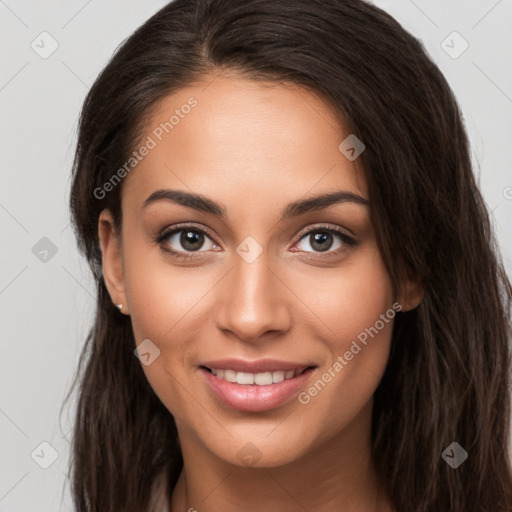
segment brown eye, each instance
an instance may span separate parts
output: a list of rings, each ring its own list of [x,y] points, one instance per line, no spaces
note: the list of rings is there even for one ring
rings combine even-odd
[[[317,233],[307,235],[309,236],[310,246],[317,251],[324,252],[328,250],[332,247],[333,243],[333,235],[329,233],[325,232],[315,232]]]
[[[186,253],[203,253],[209,250],[215,250],[219,247],[204,230],[191,226],[181,226],[166,230],[155,240],[160,245],[162,249],[178,257],[188,257],[193,255]],[[206,250],[200,250],[206,247]]]
[[[204,234],[197,231],[183,230],[180,237],[179,236],[179,241],[181,245],[185,250],[192,251],[197,251],[203,245],[205,236]]]
[[[303,235],[296,246],[298,246],[300,251],[318,253],[324,253],[328,252],[333,254],[337,254],[344,249],[346,245],[351,246],[356,245],[356,241],[337,228],[331,227],[329,228],[318,228],[310,230]],[[309,246],[311,250],[307,250]]]

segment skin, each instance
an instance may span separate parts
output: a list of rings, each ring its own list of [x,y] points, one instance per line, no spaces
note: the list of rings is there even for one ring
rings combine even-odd
[[[256,413],[242,412],[225,406],[213,396],[198,366],[202,361],[234,357],[251,360],[269,358],[297,362],[313,362],[317,367],[308,378],[307,390],[349,349],[352,341],[398,301],[404,311],[417,306],[422,296],[417,283],[404,283],[402,295],[393,298],[391,282],[378,249],[369,206],[347,202],[279,221],[281,211],[288,203],[326,192],[345,190],[369,199],[364,174],[356,161],[350,162],[337,148],[349,133],[321,98],[296,86],[254,82],[232,75],[220,75],[166,97],[156,108],[142,140],[193,96],[199,103],[126,177],[122,186],[122,230],[116,234],[110,211],[102,211],[98,225],[106,285],[114,304],[123,304],[122,312],[131,316],[136,345],[149,338],[161,351],[152,364],[142,367],[154,391],[175,418],[185,463],[172,500],[172,511],[299,510],[361,512],[394,510],[380,486],[370,456],[370,435],[373,395],[386,367],[391,342],[392,320],[306,405],[294,398],[270,411]],[[157,189],[172,189],[201,194],[225,206],[226,220],[164,199],[143,207],[144,200]],[[159,245],[153,241],[164,228],[185,222],[210,231],[188,262],[167,254],[162,246],[188,253],[175,234]],[[353,247],[331,234],[332,247],[325,252],[317,250],[312,237],[321,228],[339,227],[358,242]],[[235,250],[248,235],[257,240],[264,252],[253,262],[248,264]],[[255,446],[260,460],[250,465],[236,455],[249,441]]]

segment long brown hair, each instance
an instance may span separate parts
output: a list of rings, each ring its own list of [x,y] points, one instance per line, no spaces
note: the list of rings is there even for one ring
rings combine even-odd
[[[169,502],[183,463],[174,419],[153,392],[134,353],[135,342],[129,317],[120,314],[110,300],[103,279],[97,229],[99,212],[107,206],[121,225],[120,183],[100,199],[95,191],[110,179],[134,149],[150,112],[164,97],[215,72],[226,70],[257,80],[294,83],[321,95],[367,148],[359,158],[367,180],[379,247],[396,291],[406,274],[411,272],[421,280],[425,297],[417,309],[396,316],[389,363],[375,394],[372,428],[373,459],[398,512],[503,512],[512,510],[512,475],[509,456],[511,361],[510,339],[511,287],[503,268],[485,204],[474,180],[467,138],[458,104],[447,82],[419,42],[384,11],[361,0],[176,0],[160,10],[123,42],[90,89],[81,111],[70,201],[73,223],[79,246],[88,261],[97,285],[97,314],[83,350],[71,391],[79,385],[71,458],[72,492],[77,512],[149,511],[155,484],[162,477]],[[455,440],[469,455],[456,470],[443,460],[442,453]]]

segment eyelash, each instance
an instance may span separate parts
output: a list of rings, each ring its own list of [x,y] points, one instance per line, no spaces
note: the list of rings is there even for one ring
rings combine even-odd
[[[177,251],[165,246],[164,242],[172,235],[184,231],[192,231],[196,233],[201,233],[208,236],[218,246],[213,235],[206,228],[199,228],[191,224],[179,224],[171,228],[167,228],[161,231],[154,241],[164,251],[179,259],[186,260],[191,260],[196,259],[195,253],[204,251],[185,252]],[[316,252],[314,258],[319,259],[336,256],[346,250],[344,245],[355,246],[359,243],[355,239],[347,235],[341,228],[330,226],[320,225],[301,234],[295,245],[311,234],[319,232],[333,234],[339,238],[343,245],[335,251]],[[303,252],[310,253],[310,251],[294,251],[297,252]]]

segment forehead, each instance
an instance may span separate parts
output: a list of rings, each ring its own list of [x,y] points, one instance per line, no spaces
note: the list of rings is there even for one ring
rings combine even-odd
[[[316,95],[303,88],[289,84],[251,81],[247,79],[217,76],[206,79],[202,82],[182,89],[160,101],[155,108],[134,151],[138,153],[136,165],[129,172],[123,187],[123,199],[142,205],[145,198],[157,188],[178,188],[223,198],[229,202],[230,193],[272,196],[295,199],[313,189],[330,190],[341,188],[366,196],[366,185],[363,173],[357,161],[351,162],[339,151],[338,146],[349,134],[331,108]]]

